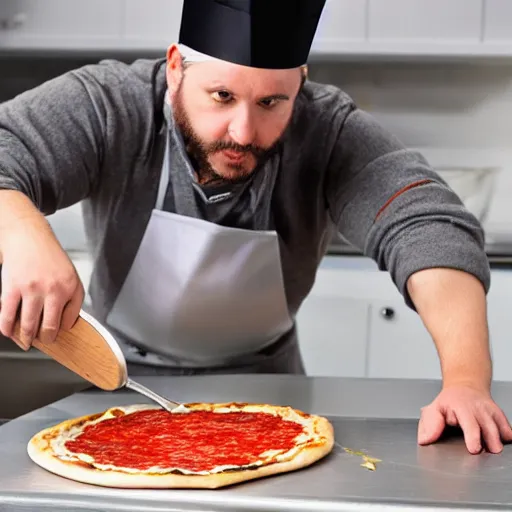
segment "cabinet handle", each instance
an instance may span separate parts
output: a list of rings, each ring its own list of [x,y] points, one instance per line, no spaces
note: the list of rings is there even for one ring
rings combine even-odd
[[[381,309],[380,313],[383,318],[387,320],[390,320],[394,318],[395,316],[395,312],[393,308],[387,307],[385,307]]]

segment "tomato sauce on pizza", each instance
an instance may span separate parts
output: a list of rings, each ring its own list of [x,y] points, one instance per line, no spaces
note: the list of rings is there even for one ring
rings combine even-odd
[[[86,427],[78,438],[65,442],[65,447],[70,451],[76,453],[85,453],[93,458],[98,464],[147,470],[154,467],[166,468],[171,467],[193,472],[209,471],[220,466],[247,466],[257,462],[261,454],[270,451],[287,451],[295,447],[294,440],[305,430],[302,425],[268,413],[231,412],[222,414],[209,411],[193,411],[189,413],[171,414],[162,410],[146,410],[106,420]]]

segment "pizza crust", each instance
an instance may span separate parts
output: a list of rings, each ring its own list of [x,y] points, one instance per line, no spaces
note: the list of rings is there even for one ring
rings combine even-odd
[[[242,404],[236,403],[214,404],[186,404],[187,409],[196,410],[238,410],[249,410],[274,413],[289,419],[301,417],[315,433],[289,460],[284,460],[249,469],[231,469],[215,473],[205,474],[155,473],[136,473],[119,470],[103,470],[78,460],[67,460],[56,455],[51,443],[74,428],[110,417],[116,412],[128,413],[148,409],[158,409],[158,406],[138,405],[114,407],[100,414],[82,416],[64,421],[57,425],[44,429],[31,438],[27,447],[28,454],[32,461],[46,470],[63,477],[84,483],[107,487],[126,488],[147,488],[162,489],[193,488],[214,489],[264,477],[297,470],[311,465],[329,454],[334,445],[334,431],[332,425],[326,418],[306,414],[293,408],[259,404]]]

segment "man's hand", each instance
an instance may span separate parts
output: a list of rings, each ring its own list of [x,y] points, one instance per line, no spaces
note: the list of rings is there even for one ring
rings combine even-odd
[[[443,379],[443,388],[434,401],[422,410],[418,431],[419,444],[429,444],[438,440],[446,426],[457,426],[462,429],[468,451],[477,454],[483,449],[482,442],[490,453],[499,453],[503,448],[502,441],[512,441],[512,430],[504,414],[491,398],[492,366],[487,323],[486,298],[483,286],[475,277],[467,273],[450,269],[429,269],[415,273],[408,282],[408,290],[425,325],[433,339],[439,355]]]
[[[77,320],[84,297],[84,289],[76,270],[70,259],[57,240],[45,218],[38,212],[28,199],[18,192],[10,191],[0,191],[0,213],[11,214],[10,223],[0,216],[0,261],[2,265],[0,307],[0,333],[7,337],[13,337],[16,320],[20,321],[20,347],[27,351],[36,337],[44,343],[52,342],[60,329],[69,330]]]
[[[493,400],[490,393],[486,390],[481,390],[465,385],[452,385],[443,389],[432,403],[422,409],[418,429],[418,444],[425,445],[436,442],[440,437],[446,426],[460,427],[463,431],[465,443],[469,452],[473,454],[479,453],[485,448],[492,453],[500,453],[503,448],[503,442],[512,442],[512,428],[504,413]]]

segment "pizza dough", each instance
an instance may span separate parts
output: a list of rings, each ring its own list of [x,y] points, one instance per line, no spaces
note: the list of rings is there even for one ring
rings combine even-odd
[[[324,417],[304,413],[293,408],[261,404],[227,403],[186,403],[187,412],[167,412],[155,405],[137,405],[113,407],[101,413],[70,419],[40,431],[28,443],[28,453],[33,462],[50,472],[75,481],[107,487],[136,488],[218,488],[254,479],[305,468],[327,455],[334,446],[334,432],[331,423]]]

